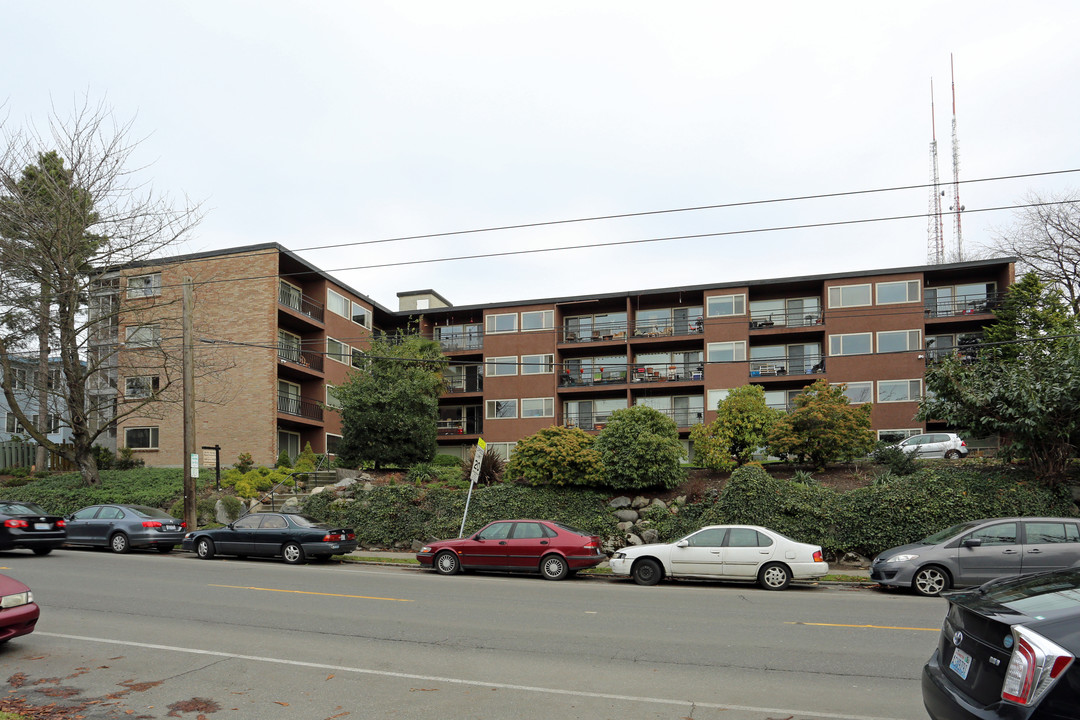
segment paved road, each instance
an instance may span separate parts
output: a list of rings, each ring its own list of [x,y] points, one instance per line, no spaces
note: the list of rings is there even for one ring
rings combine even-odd
[[[802,587],[779,593],[735,585],[683,583],[644,588],[625,581],[578,579],[554,583],[537,578],[470,575],[444,577],[416,570],[359,565],[286,566],[274,561],[198,560],[187,554],[133,553],[124,557],[93,550],[62,550],[42,559],[20,552],[0,553],[0,570],[32,585],[43,614],[36,633],[0,647],[0,690],[33,701],[85,705],[86,718],[347,718],[722,718],[726,720],[923,719],[917,676],[934,646],[945,602],[841,587]]]

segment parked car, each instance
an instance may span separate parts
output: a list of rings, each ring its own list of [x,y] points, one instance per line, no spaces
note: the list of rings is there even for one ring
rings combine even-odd
[[[542,520],[519,519],[494,521],[468,537],[433,542],[423,547],[415,556],[422,567],[433,568],[440,574],[451,575],[466,570],[536,573],[549,580],[561,580],[583,569],[595,567],[607,559],[601,549],[600,538],[564,524]]]
[[[67,544],[107,547],[116,553],[126,553],[132,548],[152,547],[163,553],[171,552],[184,538],[186,523],[157,508],[139,505],[106,504],[90,506],[79,510],[67,517]]]
[[[996,578],[1017,576],[1063,568],[1080,567],[1080,521],[1074,518],[1027,517],[987,519],[960,523],[933,534],[916,543],[889,549],[877,555],[871,563],[871,579],[886,587],[910,587],[919,595],[933,597],[952,587],[975,586]]]
[[[964,440],[954,433],[927,433],[908,437],[893,447],[897,447],[907,453],[913,455],[917,458],[940,458],[953,459],[966,457],[969,451]]]
[[[0,645],[14,638],[28,634],[33,631],[40,614],[40,609],[34,601],[32,592],[25,584],[9,576],[0,574]]]
[[[55,548],[64,544],[67,536],[64,518],[50,513],[34,503],[29,502],[0,500],[0,550],[20,548],[32,550],[36,555],[47,555]]]
[[[1075,720],[1080,712],[1080,665],[1075,661],[1080,649],[1080,569],[1070,569],[990,582],[977,589],[946,594],[949,606],[937,646],[922,674],[922,696],[925,707],[932,720]]]
[[[194,552],[201,559],[211,559],[218,555],[280,557],[288,564],[302,564],[309,558],[319,561],[328,560],[334,554],[345,554],[353,552],[357,546],[355,531],[351,528],[335,527],[296,513],[254,513],[242,517],[224,527],[189,532],[183,538],[182,549]]]
[[[809,580],[822,577],[830,571],[819,546],[798,542],[768,528],[742,525],[718,525],[705,527],[673,543],[644,545],[625,548],[614,553],[609,565],[615,576],[631,576],[638,585],[654,585],[664,578],[687,578],[757,582],[764,589],[779,590],[786,589],[792,580]]]

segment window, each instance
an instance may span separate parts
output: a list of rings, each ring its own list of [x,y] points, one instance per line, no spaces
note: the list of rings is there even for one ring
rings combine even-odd
[[[691,535],[686,538],[689,547],[722,547],[725,535],[729,530],[725,528],[708,528],[699,531]]]
[[[745,341],[737,341],[733,342],[709,343],[707,346],[707,362],[724,362],[745,361],[746,357],[746,345]]]
[[[552,374],[554,371],[554,354],[542,354],[540,355],[523,355],[521,359],[521,375],[544,374]]]
[[[46,417],[46,426],[45,431],[47,434],[58,433],[60,430],[60,418],[58,415],[48,414]],[[37,428],[39,421],[39,415],[36,414],[32,416],[32,424]]]
[[[350,348],[351,353],[351,365],[356,368],[363,370],[365,358],[363,351],[354,348]]]
[[[518,356],[504,356],[502,357],[490,357],[485,360],[485,373],[488,377],[511,376],[518,374]]]
[[[158,449],[158,427],[130,427],[125,429],[125,446],[134,449]]]
[[[326,387],[325,404],[327,408],[335,409],[339,409],[342,407],[342,403],[336,392],[336,387],[332,385],[327,385]]]
[[[151,273],[153,274],[142,275],[129,277],[127,281],[127,299],[135,298],[148,297],[160,295],[161,291],[161,277],[160,273]]]
[[[327,433],[326,436],[326,453],[329,455],[337,455],[339,446],[343,436]]]
[[[505,461],[509,460],[516,446],[516,443],[508,442],[489,442],[487,445],[486,454],[490,454],[501,458]]]
[[[903,402],[918,401],[921,396],[921,380],[915,379],[911,380],[900,380],[878,381],[878,403],[895,402]]]
[[[850,404],[861,404],[873,402],[873,382],[854,382],[846,383],[843,393],[849,400]]]
[[[486,316],[485,320],[487,333],[502,333],[515,332],[517,329],[517,321],[518,317],[516,313],[498,314]]]
[[[159,325],[145,325],[130,327],[126,327],[126,340],[128,348],[149,348],[160,344],[161,339]]]
[[[530,398],[522,399],[521,404],[521,417],[554,417],[554,399],[549,397],[547,398]]]
[[[553,321],[554,315],[553,310],[545,310],[541,311],[530,311],[521,313],[521,325],[522,331],[531,331],[553,329]]]
[[[486,403],[486,419],[498,419],[517,418],[517,399],[508,399],[506,400],[488,400]]]
[[[159,376],[137,376],[125,378],[125,396],[132,398],[144,398],[149,397],[159,390]]]
[[[730,528],[725,546],[730,547],[768,547],[773,544],[771,539],[758,531],[748,528]]]
[[[351,317],[352,321],[366,328],[370,329],[371,325],[371,317],[368,309],[352,301],[351,306],[352,310]]]
[[[906,330],[904,331],[897,331],[881,332],[877,333],[877,352],[882,353],[903,352],[916,350],[921,348],[920,330]]]
[[[872,333],[860,333],[858,334],[836,335],[830,336],[830,355],[834,356],[868,354],[872,352]]]
[[[888,304],[919,302],[921,297],[919,280],[886,282],[877,283],[876,287],[877,295],[877,304],[881,305]]]
[[[1013,522],[994,525],[976,530],[961,538],[961,545],[965,540],[972,539],[980,539],[982,546],[990,546],[1013,545],[1017,544],[1017,524]]]
[[[1042,544],[1075,543],[1080,542],[1077,525],[1073,523],[1051,522],[1025,522],[1026,544]]]
[[[328,337],[327,340],[327,356],[335,361],[348,364],[351,358],[351,348],[338,340]]]
[[[27,370],[24,368],[14,367],[11,372],[12,384],[12,390],[23,390],[27,389]]]
[[[350,302],[348,298],[328,288],[327,293],[327,309],[341,317],[350,318]]]
[[[425,310],[429,309],[430,305],[430,298],[422,298],[415,301],[415,309],[420,310]]]
[[[711,389],[707,391],[707,409],[712,410],[717,410],[719,403],[726,399],[730,391],[729,389]]]
[[[920,434],[923,430],[916,428],[914,429],[884,429],[877,432],[878,439],[883,442],[895,444],[907,438]]]
[[[829,288],[829,308],[837,308],[867,306],[871,305],[871,288],[870,284],[864,284],[860,285],[856,285],[834,286]]]
[[[7,433],[16,434],[21,434],[25,432],[25,428],[21,424],[17,418],[13,413],[8,412],[6,415],[6,422],[5,429]]]
[[[733,295],[713,296],[706,298],[706,308],[708,317],[719,317],[728,316],[745,315],[746,309],[745,295]]]

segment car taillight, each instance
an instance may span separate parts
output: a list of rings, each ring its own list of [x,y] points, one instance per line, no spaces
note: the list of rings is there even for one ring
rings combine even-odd
[[[146,528],[158,528],[162,527],[162,523],[159,521],[143,521],[142,526]]]
[[[1074,660],[1074,656],[1066,650],[1042,636],[1022,626],[1014,626],[1012,630],[1016,645],[1006,671],[1001,693],[1001,699],[1024,706],[1031,706],[1043,695],[1064,672]]]
[[[180,529],[186,529],[186,521],[184,521],[180,523]]]
[[[962,440],[960,442],[961,447],[966,447],[966,442]]]
[[[824,562],[823,554],[821,550],[816,550],[813,554],[813,562]]]
[[[55,525],[57,528],[61,528],[66,527],[66,523],[65,520],[56,520]]]
[[[12,518],[14,519],[9,519],[4,522],[4,526],[10,528],[22,528],[29,527],[29,523],[25,520]]]
[[[323,537],[323,542],[332,542],[343,541],[346,537],[342,534],[328,534]]]
[[[355,537],[355,533],[348,533],[346,537],[347,540],[355,540],[356,536]]]

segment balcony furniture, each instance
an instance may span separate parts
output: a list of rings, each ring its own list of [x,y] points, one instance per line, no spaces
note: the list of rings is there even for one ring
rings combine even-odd
[[[668,367],[667,376],[668,380],[678,380],[679,376],[677,366],[672,365]]]
[[[696,371],[692,373],[692,380],[696,381],[700,381],[703,380],[703,373],[700,371]]]
[[[621,331],[613,333],[611,339],[626,339],[626,331]]]

